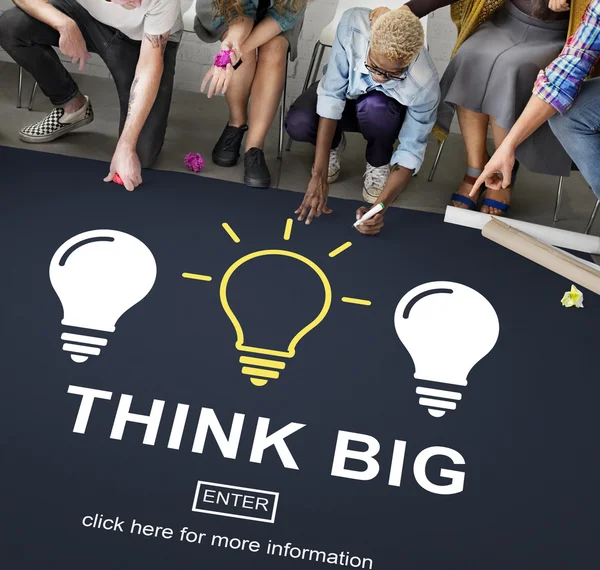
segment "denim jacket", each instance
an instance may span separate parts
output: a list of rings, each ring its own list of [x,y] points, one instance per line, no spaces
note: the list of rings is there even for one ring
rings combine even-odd
[[[429,135],[435,123],[440,97],[439,80],[436,69],[426,47],[422,50],[401,79],[379,84],[374,81],[365,66],[370,40],[371,26],[369,16],[371,10],[363,8],[354,8],[345,12],[339,25],[327,68],[318,88],[317,114],[322,117],[337,120],[341,119],[347,99],[354,100],[368,92],[376,90],[383,93],[406,107],[406,115],[398,136],[400,143],[392,158],[391,164],[397,164],[417,172],[421,167],[425,153]]]
[[[270,7],[266,15],[279,24],[281,31],[284,32],[293,28],[298,21],[304,16],[305,8],[295,14],[292,10],[281,10],[281,13],[274,5],[274,0],[270,0]],[[259,0],[242,0],[241,4],[242,6],[244,16],[256,20]],[[223,24],[224,20],[221,16],[213,21],[213,28],[216,28]]]

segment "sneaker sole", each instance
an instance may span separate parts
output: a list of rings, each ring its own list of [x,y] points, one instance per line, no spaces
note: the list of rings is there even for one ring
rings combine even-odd
[[[212,156],[213,163],[221,167],[232,167],[236,166],[239,160],[240,156],[236,158],[232,159],[224,159],[213,153]]]
[[[244,179],[244,183],[249,186],[255,188],[269,188],[271,184],[271,179],[265,180],[267,179],[252,179],[245,176]]]
[[[19,139],[24,142],[32,144],[51,142],[77,129],[90,124],[94,119],[93,115],[90,117],[82,120],[67,127],[66,127],[55,133],[43,136],[34,136],[19,132]]]
[[[362,195],[364,200],[368,203],[373,204],[375,204],[377,201],[379,197],[380,196],[374,197],[370,195],[363,189]]]
[[[328,184],[332,184],[336,182],[339,178],[340,174],[340,171],[337,172],[337,173],[333,175],[328,177]]]

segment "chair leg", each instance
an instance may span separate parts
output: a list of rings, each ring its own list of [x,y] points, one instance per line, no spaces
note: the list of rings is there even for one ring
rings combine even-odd
[[[435,160],[428,178],[428,180],[430,183],[433,179],[439,163],[442,153],[444,147],[447,139],[446,139],[440,143],[439,146],[437,154]]]
[[[303,87],[302,92],[306,91],[309,86],[311,78],[313,74],[314,66],[317,56],[318,49],[322,44],[318,41],[317,41],[313,50],[313,53],[310,61],[309,66]],[[289,138],[286,150],[290,151],[292,146],[293,140]]]
[[[18,89],[17,108],[21,108],[22,104],[22,93],[23,73],[23,69],[20,65],[19,67],[18,85]]]
[[[311,83],[315,81],[318,76],[321,66],[326,46],[322,44],[320,44],[320,50],[318,56],[317,61],[315,65],[313,78],[311,79]]]
[[[589,233],[594,223],[597,214],[600,208],[600,200],[598,200],[595,205],[587,225],[584,233],[587,234]]]
[[[555,207],[553,219],[555,223],[559,221],[559,215],[562,202],[563,194],[563,186],[564,178],[561,176],[559,179],[557,191]]]
[[[318,41],[317,41],[314,48],[311,58],[309,66],[303,87],[302,92],[306,91],[310,85],[310,82],[313,74],[316,58],[317,60],[317,54],[320,47],[322,48],[322,44]]]
[[[284,141],[285,127],[285,113],[287,94],[287,82],[288,74],[289,58],[287,58],[286,61],[285,77],[282,95],[280,114],[279,134],[278,149],[278,159],[281,159],[283,154]]]
[[[31,94],[29,103],[28,108],[31,111],[33,108],[35,98],[38,86],[38,82],[35,82],[34,86],[33,86]]]

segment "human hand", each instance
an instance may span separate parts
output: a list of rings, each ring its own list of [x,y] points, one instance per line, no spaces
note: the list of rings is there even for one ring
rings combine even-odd
[[[108,176],[103,180],[106,182],[112,182],[115,174],[119,175],[125,187],[128,191],[132,191],[138,186],[142,184],[141,165],[139,158],[134,148],[126,145],[118,144],[112,159]]]
[[[378,18],[386,13],[392,11],[388,8],[386,7],[378,7],[371,11],[371,12],[369,16],[371,25],[373,25]]]
[[[357,225],[356,228],[361,234],[366,235],[375,235],[380,232],[384,225],[384,220],[383,215],[378,213],[372,218],[362,223]],[[371,208],[363,206],[357,210],[356,215],[356,220],[358,220],[368,212]]]
[[[555,12],[564,12],[570,10],[570,3],[569,5],[570,0],[550,0],[548,5],[549,9]]]
[[[83,71],[86,61],[92,57],[87,49],[86,43],[78,26],[73,20],[69,19],[65,25],[58,30],[60,35],[59,40],[59,49],[62,54],[70,58],[73,64],[79,63],[79,71]]]
[[[513,147],[503,143],[496,151],[484,168],[482,173],[478,178],[469,194],[470,198],[474,196],[483,184],[488,188],[494,190],[499,190],[503,188],[507,188],[511,183],[513,169],[515,162],[515,150]]]
[[[327,202],[329,187],[326,177],[321,176],[313,173],[303,200],[301,205],[294,213],[299,214],[298,221],[302,221],[306,220],[307,225],[311,223],[314,217],[320,217],[322,213],[329,214],[333,211],[327,207]]]
[[[234,50],[231,54],[231,63],[225,68],[218,67],[213,65],[205,75],[201,87],[201,92],[203,92],[210,81],[210,84],[207,95],[209,99],[214,95],[225,94],[234,73],[233,65],[238,62],[241,56],[239,45],[226,39],[221,45],[221,51],[227,51]]]

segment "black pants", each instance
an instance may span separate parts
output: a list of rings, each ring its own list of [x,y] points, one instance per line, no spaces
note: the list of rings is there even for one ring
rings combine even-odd
[[[52,46],[59,46],[59,33],[48,25],[30,16],[19,8],[13,8],[4,12],[0,18],[0,44],[13,59],[33,76],[40,88],[55,106],[64,106],[78,94],[78,86],[63,65]],[[132,40],[117,30],[97,21],[75,0],[50,0],[51,4],[76,22],[86,42],[88,51],[98,54],[106,64],[116,85],[120,104],[120,118],[119,135],[123,129],[127,115],[129,95],[140,53],[141,42]],[[143,168],[153,165],[160,152],[164,142],[172,94],[178,45],[174,42],[168,42],[164,57],[164,70],[156,100],[141,132],[137,147],[137,152]]]

